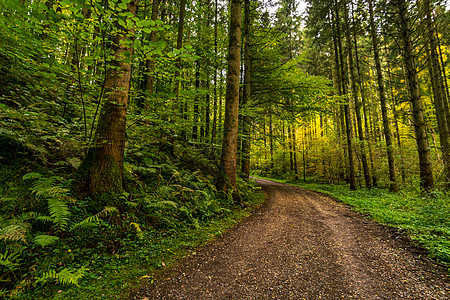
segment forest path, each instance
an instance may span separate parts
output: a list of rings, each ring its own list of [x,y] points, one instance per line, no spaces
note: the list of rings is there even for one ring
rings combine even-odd
[[[443,271],[435,267],[429,260],[420,258],[420,252],[397,236],[393,230],[366,219],[346,206],[320,194],[297,187],[266,180],[256,180],[268,196],[267,202],[250,217],[210,245],[206,246],[195,255],[188,257],[178,265],[159,274],[154,283],[132,293],[131,299],[405,299],[450,299],[450,281]]]

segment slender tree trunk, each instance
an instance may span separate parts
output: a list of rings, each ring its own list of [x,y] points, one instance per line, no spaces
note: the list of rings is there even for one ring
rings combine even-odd
[[[292,140],[293,158],[293,164],[294,168],[295,180],[298,180],[298,172],[297,157],[296,140],[296,129],[295,124],[292,129]]]
[[[250,14],[250,0],[244,0],[244,9],[245,13],[244,18],[244,84],[242,106],[244,110],[243,122],[242,147],[242,155],[241,170],[245,178],[249,178],[250,172],[250,125],[251,119],[248,111],[246,111],[248,108],[251,95],[251,59],[250,36],[250,29],[251,25]]]
[[[96,197],[107,192],[119,194],[123,192],[123,168],[124,158],[126,123],[126,116],[128,104],[128,96],[131,72],[131,62],[124,60],[123,57],[126,52],[132,53],[133,49],[129,44],[130,36],[134,36],[134,30],[123,27],[117,24],[117,29],[116,33],[112,38],[111,49],[114,53],[110,63],[110,67],[106,76],[105,89],[105,95],[107,95],[107,99],[102,108],[92,145],[89,149],[78,171],[79,178],[78,193],[88,192],[91,196]],[[135,16],[137,11],[138,1],[136,0],[127,4],[127,8],[125,11],[130,13]]]
[[[293,160],[292,142],[291,128],[289,125],[287,129],[288,136],[287,141],[288,141],[289,155],[289,167],[290,165],[289,171],[292,171],[294,169]]]
[[[269,133],[270,159],[270,167],[272,171],[274,167],[274,141],[273,136],[274,136],[273,132],[273,128],[272,111],[270,106],[269,111]]]
[[[218,5],[217,0],[215,0],[214,24],[214,80],[214,88],[213,111],[213,117],[212,132],[211,143],[215,143],[217,134],[217,117],[218,109],[217,104],[218,106],[217,91],[217,86],[218,82],[217,78],[218,72],[218,57],[217,59],[218,53],[218,19],[217,21],[218,15]]]
[[[347,149],[349,174],[350,190],[356,190],[356,182],[354,162],[353,156],[352,143],[352,128],[351,115],[349,107],[348,101],[343,105],[345,120],[345,124],[347,143]],[[347,82],[348,78],[346,74],[345,68],[344,57],[342,51],[341,35],[340,31],[339,16],[339,9],[335,0],[335,18],[337,29],[337,34],[338,46],[340,62],[341,70],[340,70],[342,82],[342,95],[348,95]]]
[[[368,0],[369,4],[370,25],[374,57],[377,76],[378,89],[381,108],[383,124],[383,130],[384,132],[387,150],[388,164],[389,169],[390,189],[392,191],[397,192],[398,190],[395,171],[395,165],[393,149],[392,140],[392,136],[390,128],[386,98],[382,72],[379,54],[379,43],[376,30],[374,21],[373,6],[372,0]]]
[[[200,64],[198,59],[196,62],[195,81],[196,97],[195,95],[193,110],[193,120],[192,135],[192,139],[197,141],[198,137],[198,130],[199,104],[199,100],[200,76]]]
[[[186,8],[186,0],[180,0],[180,7],[178,27],[177,42],[177,46],[175,47],[179,50],[182,48],[183,44],[183,38],[184,24]],[[179,94],[179,80],[181,72],[181,57],[178,57],[177,60],[175,70],[175,75],[174,73],[175,80],[174,91],[175,97],[173,105],[173,114],[177,114],[179,107],[178,108],[179,102],[178,98]]]
[[[439,60],[439,56],[437,52],[437,45],[434,33],[434,26],[431,14],[431,7],[430,0],[423,0],[423,7],[425,15],[425,24],[428,40],[427,39],[428,49],[427,53],[429,57],[428,59],[430,74],[434,97],[434,104],[439,133],[442,156],[444,164],[444,175],[447,188],[450,188],[450,150],[448,120],[446,119],[445,108],[446,96],[445,87],[443,79]]]
[[[154,92],[154,80],[155,64],[154,59],[152,56],[151,58],[147,60],[147,72],[148,72],[146,84],[146,89],[151,96]],[[153,0],[152,7],[151,21],[156,21],[157,19],[159,7],[160,0]],[[155,29],[150,34],[150,43],[156,43],[156,38],[157,38]],[[148,107],[148,100],[144,102],[144,108],[147,109]]]
[[[240,0],[231,0],[230,15],[229,38],[228,63],[226,100],[225,111],[224,133],[223,137],[221,161],[220,164],[222,171],[219,176],[219,189],[226,191],[233,190],[234,201],[238,201],[236,180],[238,129],[239,103],[239,81],[240,61],[241,39],[241,4]]]
[[[412,115],[416,141],[419,157],[420,179],[421,179],[420,186],[425,190],[431,190],[434,186],[434,182],[432,172],[432,168],[430,150],[426,129],[420,93],[414,52],[411,35],[410,20],[408,11],[409,7],[405,0],[393,0],[392,3],[397,10],[398,18],[398,26],[397,26],[403,42],[403,56],[405,64],[406,74],[409,90],[410,100],[412,107]]]
[[[348,52],[348,58],[350,70],[351,78],[352,92],[355,105],[355,109],[357,129],[359,139],[360,143],[361,159],[365,181],[365,184],[368,189],[372,188],[372,182],[365,149],[365,138],[363,132],[361,113],[361,104],[358,97],[358,92],[357,87],[358,79],[357,79],[353,60],[352,49],[352,44],[347,9],[345,9],[345,19],[347,28],[346,32],[346,36]],[[355,54],[358,67],[359,68],[357,44],[355,39]],[[356,39],[356,33],[354,33],[355,37]]]
[[[398,122],[399,116],[398,112],[396,108],[396,103],[393,90],[392,78],[391,74],[390,65],[390,61],[387,49],[386,41],[385,43],[385,50],[387,61],[387,68],[389,87],[391,98],[393,114],[394,114],[394,124],[396,132],[397,141],[398,149],[399,147],[400,161],[400,170],[402,178],[402,183],[405,184],[406,182],[406,175],[405,168],[403,160],[404,159],[400,133]]]

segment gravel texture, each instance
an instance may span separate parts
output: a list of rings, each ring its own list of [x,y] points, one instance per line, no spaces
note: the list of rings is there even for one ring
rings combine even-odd
[[[176,266],[157,273],[154,282],[132,292],[129,299],[333,299],[450,299],[450,280],[447,272],[426,258],[425,254],[396,233],[393,229],[377,224],[350,210],[347,206],[321,194],[296,187],[266,180],[257,180],[268,197],[266,203],[250,217],[210,245],[187,257]]]

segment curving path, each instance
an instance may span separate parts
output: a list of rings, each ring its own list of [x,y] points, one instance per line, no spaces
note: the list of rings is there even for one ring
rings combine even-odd
[[[160,273],[154,283],[133,292],[129,299],[331,299],[450,299],[450,280],[444,271],[422,256],[420,252],[396,235],[395,231],[368,220],[350,210],[346,206],[320,194],[297,187],[264,180],[257,180],[268,196],[266,204],[235,228],[196,254],[188,257],[175,268]]]

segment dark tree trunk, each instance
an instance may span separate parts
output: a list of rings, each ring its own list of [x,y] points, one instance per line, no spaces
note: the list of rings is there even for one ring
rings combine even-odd
[[[217,82],[218,68],[218,64],[217,60],[218,52],[218,19],[217,21],[218,13],[218,5],[217,0],[215,0],[214,24],[214,79],[214,88],[213,111],[213,119],[212,130],[211,143],[214,143],[216,141],[217,131],[217,115],[218,109],[217,88],[218,80]]]
[[[358,96],[357,83],[358,79],[356,77],[352,51],[352,45],[348,15],[347,9],[345,9],[345,19],[347,27],[346,34],[347,45],[348,51],[348,58],[350,70],[352,90],[353,97],[355,105],[355,109],[357,129],[359,139],[360,143],[361,158],[366,187],[370,189],[372,186],[372,182],[365,149],[365,138],[363,132],[361,113],[361,105]],[[355,42],[355,50],[356,60],[359,68],[357,45]]]
[[[437,43],[434,34],[434,26],[431,14],[431,7],[430,0],[423,0],[423,6],[425,17],[425,24],[428,48],[427,52],[429,57],[428,59],[430,74],[434,97],[434,104],[439,133],[442,156],[444,164],[444,174],[447,187],[450,187],[450,150],[448,121],[446,117],[446,113],[445,102],[447,102],[444,81],[442,75],[439,59],[439,56],[437,52]]]
[[[146,84],[146,89],[151,96],[154,92],[154,79],[155,63],[153,57],[151,57],[151,58],[147,60],[147,72],[148,72]],[[160,0],[153,0],[152,7],[152,9],[151,20],[156,21],[157,19],[159,7]],[[155,29],[150,34],[150,43],[155,43],[157,38]],[[144,108],[147,109],[148,107],[148,101],[150,100],[146,100],[145,102],[144,100]]]
[[[432,172],[432,168],[430,150],[426,129],[422,104],[420,93],[414,52],[411,35],[410,20],[408,11],[409,7],[405,0],[394,0],[390,3],[397,9],[398,19],[398,26],[397,26],[403,42],[403,49],[402,49],[406,72],[406,76],[409,89],[409,94],[412,107],[412,115],[416,141],[419,157],[420,179],[421,179],[420,186],[425,190],[431,190],[434,186],[434,182]]]
[[[379,97],[381,108],[383,124],[383,128],[386,142],[388,162],[389,172],[390,186],[390,190],[396,192],[398,191],[398,186],[397,186],[395,170],[395,165],[392,141],[392,136],[389,122],[386,97],[380,60],[379,53],[379,43],[374,22],[373,7],[372,0],[368,0],[369,4],[370,26],[375,64],[377,74],[377,78]]]
[[[180,7],[178,27],[177,41],[177,45],[176,47],[178,50],[182,48],[183,44],[183,38],[184,24],[186,8],[186,0],[180,0]],[[174,101],[173,108],[174,108],[173,112],[175,115],[178,111],[178,107],[179,103],[178,104],[179,86],[179,79],[181,72],[181,57],[178,57],[177,59],[174,77],[175,77],[175,81],[174,92],[176,99],[174,99],[175,103]]]
[[[244,16],[244,86],[243,95],[242,106],[244,110],[242,130],[242,155],[241,170],[245,178],[249,178],[250,172],[250,125],[251,119],[248,111],[247,110],[249,103],[251,95],[251,60],[250,37],[250,29],[251,25],[250,14],[250,0],[244,0],[245,5],[244,6],[245,15]]]
[[[348,102],[343,105],[343,113],[345,120],[345,126],[347,142],[347,150],[348,162],[349,176],[350,190],[356,190],[356,183],[354,161],[353,157],[352,142],[352,127],[351,116]],[[339,16],[339,8],[335,0],[335,19],[337,30],[337,38],[339,55],[340,63],[340,72],[342,91],[342,95],[348,95],[347,85],[348,80],[345,69],[346,70],[342,48],[341,35],[340,31]]]

